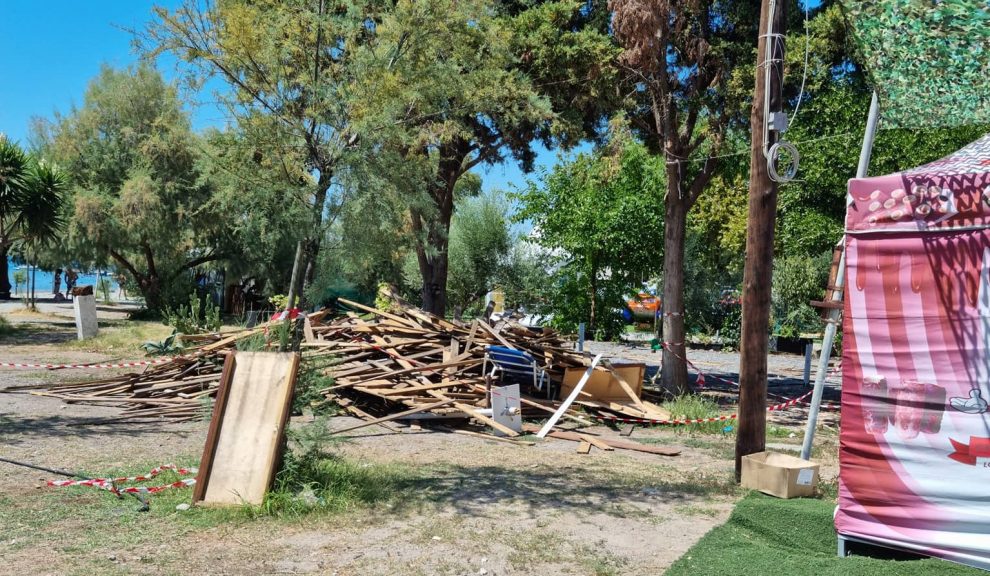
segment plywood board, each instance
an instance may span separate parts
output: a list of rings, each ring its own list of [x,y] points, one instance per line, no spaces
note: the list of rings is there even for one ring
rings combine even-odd
[[[246,504],[260,505],[271,484],[280,459],[285,427],[291,404],[300,355],[294,353],[236,352],[227,359],[200,469],[194,501],[201,500],[205,504]]]
[[[582,391],[595,400],[602,402],[630,403],[632,400],[615,377],[609,372],[602,370],[595,370]],[[613,369],[631,386],[637,397],[642,396],[642,389],[645,372],[645,364],[613,364]],[[566,368],[561,388],[561,396],[567,397],[584,374],[585,368]],[[579,399],[585,399],[590,398],[582,394]]]

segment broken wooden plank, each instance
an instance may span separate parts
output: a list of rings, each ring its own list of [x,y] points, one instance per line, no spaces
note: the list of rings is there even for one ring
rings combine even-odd
[[[603,355],[598,353],[593,359],[584,376],[576,385],[572,392],[551,417],[541,430],[537,433],[537,437],[544,438],[564,413],[574,401],[592,373],[595,367],[601,359]],[[484,327],[486,324],[481,323]]]
[[[588,434],[578,433],[579,438],[583,441],[589,443],[594,446],[602,450],[608,451],[612,451],[615,449],[604,441]]]

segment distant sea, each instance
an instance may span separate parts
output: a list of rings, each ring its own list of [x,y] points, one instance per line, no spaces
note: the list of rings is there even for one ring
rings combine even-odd
[[[38,269],[35,278],[35,289],[37,297],[44,298],[52,296],[54,272]],[[22,285],[15,287],[14,272],[19,269],[25,271],[29,281],[35,268],[24,265],[15,265],[11,262],[7,262],[8,276],[12,287],[11,289],[17,296],[26,295],[28,290],[28,286]],[[96,290],[99,275],[98,271],[77,271],[78,275],[76,286],[92,285]],[[104,277],[109,279],[111,283],[111,297],[118,291],[118,285],[111,273],[104,271]],[[60,290],[65,293],[65,279],[63,274]]]

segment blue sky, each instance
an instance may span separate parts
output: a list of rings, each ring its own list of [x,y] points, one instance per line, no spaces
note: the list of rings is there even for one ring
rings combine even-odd
[[[139,28],[150,19],[152,6],[156,4],[171,7],[179,4],[178,0],[99,0],[85,1],[51,0],[44,2],[21,0],[3,0],[0,18],[0,84],[0,131],[26,146],[30,120],[34,116],[51,117],[54,111],[68,112],[73,104],[81,104],[87,85],[104,63],[117,67],[125,67],[138,59],[131,46],[131,36],[125,29]],[[480,169],[485,190],[494,188],[507,189],[524,184],[525,177],[513,162]],[[195,128],[224,125],[223,112],[210,105],[189,106]],[[548,166],[555,164],[557,153],[540,148],[537,165]],[[166,77],[174,77],[173,65],[164,63],[160,66]]]

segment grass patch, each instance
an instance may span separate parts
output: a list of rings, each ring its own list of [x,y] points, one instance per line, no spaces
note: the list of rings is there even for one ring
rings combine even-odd
[[[746,576],[762,576],[766,574],[896,576],[986,574],[979,570],[935,559],[896,561],[859,557],[840,558],[836,556],[836,538],[832,516],[835,502],[828,500],[806,499],[781,500],[753,492],[739,503],[726,524],[711,531],[668,570],[667,576],[696,576],[700,574]]]
[[[129,320],[107,325],[101,325],[98,335],[94,338],[83,340],[72,340],[61,345],[65,347],[77,350],[107,354],[120,354],[124,355],[145,354],[140,345],[148,341],[162,341],[172,333],[172,328],[159,322]]]
[[[685,394],[673,400],[664,403],[663,407],[670,412],[673,418],[677,420],[690,420],[712,418],[720,416],[719,406],[715,401],[696,394]],[[675,431],[682,432],[724,433],[726,428],[735,424],[731,421],[718,421],[695,424],[676,426]]]
[[[1,314],[0,316],[0,337],[6,337],[11,335],[17,332],[17,328],[6,320]]]

